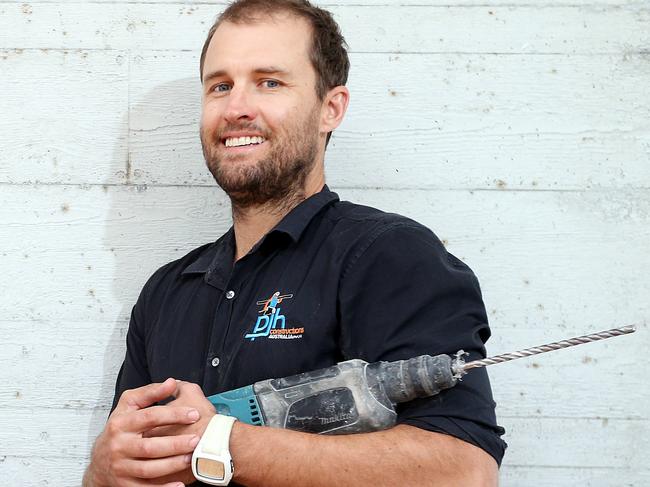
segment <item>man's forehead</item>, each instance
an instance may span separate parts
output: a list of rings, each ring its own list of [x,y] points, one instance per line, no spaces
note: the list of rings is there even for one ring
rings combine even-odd
[[[251,22],[223,22],[216,30],[207,50],[204,71],[208,73],[215,70],[223,70],[234,63],[240,66],[247,65],[258,67],[264,65],[282,66],[286,69],[302,64],[309,63],[309,48],[311,44],[311,27],[304,19],[291,15],[275,15],[266,19],[257,19]]]

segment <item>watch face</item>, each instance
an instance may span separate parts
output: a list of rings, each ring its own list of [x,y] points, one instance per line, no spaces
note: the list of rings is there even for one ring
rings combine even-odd
[[[196,465],[196,470],[199,475],[206,478],[216,480],[224,480],[225,476],[225,468],[224,463],[219,461],[210,459],[202,458],[198,458]]]

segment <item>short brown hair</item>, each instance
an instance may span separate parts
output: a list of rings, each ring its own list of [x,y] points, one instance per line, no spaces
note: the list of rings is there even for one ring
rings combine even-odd
[[[271,16],[280,13],[288,13],[304,19],[311,25],[313,34],[310,52],[310,60],[316,72],[316,93],[321,101],[327,92],[334,87],[346,84],[350,65],[347,50],[347,45],[336,22],[329,11],[313,6],[308,0],[236,0],[228,6],[218,18],[210,29],[202,50],[200,61],[200,77],[203,82],[203,68],[206,54],[211,40],[216,30],[222,22],[241,23],[250,23],[258,21],[264,15]]]

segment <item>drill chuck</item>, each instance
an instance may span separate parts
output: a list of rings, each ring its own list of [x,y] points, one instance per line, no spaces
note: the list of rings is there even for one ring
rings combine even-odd
[[[410,359],[391,362],[379,362],[371,364],[367,367],[375,369],[378,380],[382,383],[385,394],[392,403],[400,403],[410,401],[416,398],[429,397],[437,394],[443,390],[453,387],[457,381],[452,370],[452,359],[447,355],[440,355],[434,356],[422,355]]]

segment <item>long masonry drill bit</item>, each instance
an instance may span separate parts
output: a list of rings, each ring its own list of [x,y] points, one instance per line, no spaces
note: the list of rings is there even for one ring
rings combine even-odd
[[[592,342],[632,333],[637,330],[634,325],[629,325],[624,327],[607,330],[587,335],[572,338],[539,346],[486,358],[465,363],[461,357],[466,354],[462,350],[457,353],[452,368],[457,378],[459,378],[473,368],[483,367],[530,356]]]

